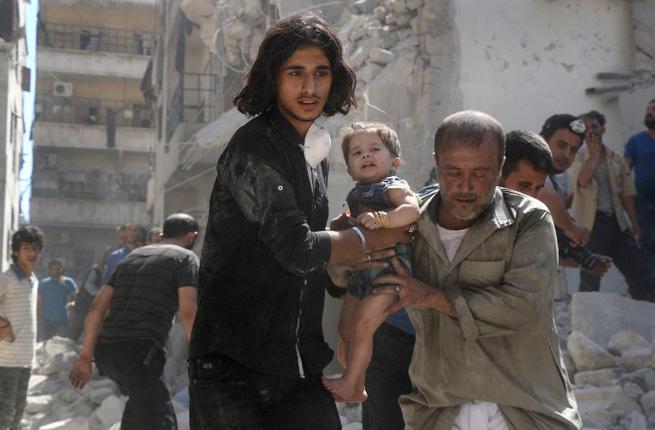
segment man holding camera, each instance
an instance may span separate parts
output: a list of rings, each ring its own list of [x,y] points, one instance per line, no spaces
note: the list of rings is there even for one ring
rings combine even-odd
[[[575,219],[591,230],[591,237],[586,247],[593,252],[610,256],[616,266],[626,279],[630,295],[637,300],[653,300],[653,293],[648,284],[648,271],[644,271],[645,263],[645,255],[637,246],[640,235],[640,227],[637,220],[634,202],[636,191],[628,165],[620,154],[615,153],[603,143],[602,137],[605,132],[605,117],[597,111],[591,111],[581,116],[586,128],[584,139],[587,144],[578,153],[570,169],[574,193],[571,210]],[[598,291],[600,284],[600,277],[588,272],[582,271],[579,291]]]

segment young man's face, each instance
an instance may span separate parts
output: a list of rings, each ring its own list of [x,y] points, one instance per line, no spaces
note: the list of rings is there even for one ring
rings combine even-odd
[[[299,48],[281,65],[276,78],[276,100],[277,106],[281,113],[296,129],[300,134],[304,136],[314,120],[321,115],[329,95],[332,83],[331,65],[323,50],[313,45]]]
[[[459,220],[464,221],[470,221],[475,219],[491,204],[495,188],[498,182],[500,169],[502,168],[498,161],[498,147],[495,143],[485,142],[476,147],[468,144],[458,144],[442,149],[436,157],[438,179],[442,200],[447,212]]]
[[[605,128],[597,119],[589,117],[584,118],[584,122],[586,130],[585,136],[588,136],[592,134],[598,136],[602,136],[605,132]]]
[[[566,171],[571,166],[582,143],[582,137],[567,128],[556,130],[547,142],[550,148],[552,153],[555,170],[559,173]]]
[[[53,279],[58,279],[62,276],[63,272],[63,268],[61,265],[57,264],[53,264],[49,266],[49,270],[50,274]]]
[[[655,102],[651,102],[647,107],[646,114],[644,120],[644,125],[649,129],[655,129]]]
[[[37,263],[41,253],[41,248],[39,245],[31,243],[23,242],[20,247],[18,251],[14,253],[16,259],[16,263],[22,270],[28,274],[32,273]]]
[[[501,185],[507,188],[523,193],[537,199],[540,191],[544,186],[546,177],[546,173],[535,170],[532,164],[526,160],[518,160],[517,169],[501,180]]]
[[[127,226],[126,233],[126,242],[132,244],[136,242],[138,240],[139,236],[139,229],[137,225],[131,224]]]

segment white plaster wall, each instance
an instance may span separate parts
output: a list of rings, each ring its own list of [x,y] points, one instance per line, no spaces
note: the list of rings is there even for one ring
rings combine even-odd
[[[561,0],[548,1],[538,0],[491,0],[483,2],[471,0],[455,0],[455,25],[458,34],[461,60],[460,87],[463,94],[463,108],[486,111],[499,119],[507,129],[526,128],[538,132],[547,117],[555,113],[568,113],[577,114],[593,109],[603,112],[608,119],[606,141],[611,147],[621,150],[623,137],[620,114],[616,103],[605,104],[599,96],[586,96],[583,89],[601,84],[593,77],[596,73],[606,71],[628,71],[632,69],[633,44],[630,1],[602,0],[589,1]]]

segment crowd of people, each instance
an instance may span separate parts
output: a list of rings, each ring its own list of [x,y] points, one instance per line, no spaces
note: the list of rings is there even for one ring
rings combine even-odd
[[[367,430],[580,429],[582,424],[558,343],[552,303],[563,282],[560,266],[580,266],[580,292],[597,291],[606,270],[614,264],[624,276],[633,299],[655,301],[655,98],[648,105],[644,122],[646,130],[630,138],[622,155],[611,150],[603,140],[607,119],[595,110],[580,115],[556,114],[545,119],[539,134],[521,129],[507,132],[491,114],[475,111],[456,112],[435,125],[433,156],[435,166],[425,187],[417,191],[396,174],[402,152],[398,135],[388,124],[357,121],[344,129],[341,149],[354,185],[347,197],[347,211],[329,222],[327,201],[329,134],[314,122],[320,115],[346,114],[356,106],[356,76],[346,63],[337,34],[318,15],[304,14],[282,19],[268,30],[242,89],[233,98],[238,110],[254,118],[236,131],[218,161],[201,259],[190,252],[200,228],[191,216],[177,213],[167,218],[162,229],[149,232],[147,246],[141,246],[137,226],[130,224],[119,229],[120,244],[107,249],[101,263],[93,266],[79,288],[63,272],[61,261],[49,262],[50,277],[38,282],[33,272],[45,239],[37,227],[25,226],[12,236],[12,267],[0,276],[0,429],[17,429],[22,414],[36,335],[34,320],[41,319],[39,339],[67,333],[72,339],[83,338],[80,355],[70,374],[70,384],[81,389],[93,376],[93,363],[129,397],[122,419],[122,429],[177,429],[177,424],[168,389],[163,382],[164,348],[174,314],[178,312],[189,340],[190,421],[192,429],[341,429],[335,402],[364,402],[363,425]],[[323,370],[334,356],[323,335],[322,316],[326,290],[344,297],[338,329],[341,340],[337,354],[346,371],[340,379],[324,378]],[[66,321],[67,303],[75,296],[71,322]]]

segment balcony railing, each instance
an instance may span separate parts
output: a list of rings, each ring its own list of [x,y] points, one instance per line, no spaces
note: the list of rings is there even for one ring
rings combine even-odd
[[[148,174],[107,173],[99,169],[81,170],[58,170],[52,166],[54,154],[38,154],[34,161],[36,174],[33,180],[32,191],[32,197],[46,198],[71,199],[114,202],[119,201],[146,202]]]
[[[109,122],[113,122],[116,127],[131,127],[150,128],[152,124],[152,116],[151,109],[143,103],[122,100],[96,99],[92,98],[49,96],[37,96],[36,101],[36,112],[38,121],[90,125],[105,125]]]
[[[50,22],[40,22],[38,34],[38,46],[65,49],[75,49],[79,50],[112,52],[136,55],[144,55],[149,56],[154,54],[154,48],[156,44],[156,33],[122,29],[88,26],[83,26]]]
[[[207,123],[213,121],[216,117],[217,79],[216,75],[209,74],[187,73],[182,73],[169,104],[167,120],[167,139],[171,138],[180,123]]]

